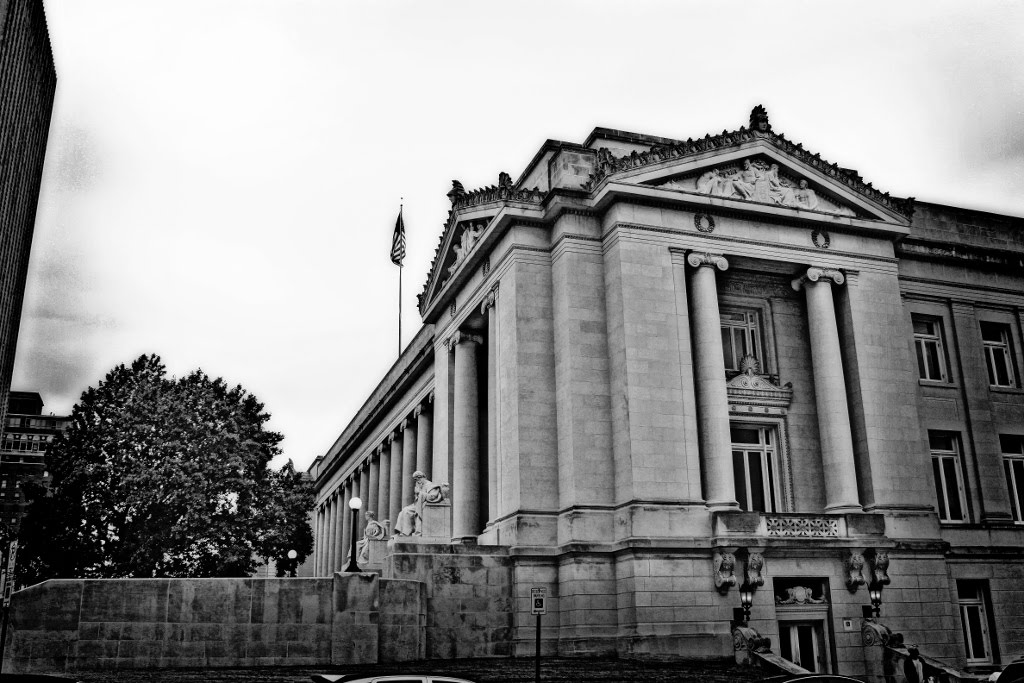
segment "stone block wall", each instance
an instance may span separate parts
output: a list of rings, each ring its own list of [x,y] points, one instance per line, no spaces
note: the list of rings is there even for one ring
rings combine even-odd
[[[406,543],[396,543],[385,562],[384,574],[408,582],[416,581],[424,584],[425,622],[425,658],[435,659],[504,656],[511,655],[514,602],[512,598],[512,563],[505,548],[489,546],[470,546]]]
[[[45,582],[16,593],[13,598],[5,670],[13,672],[66,672],[90,669],[173,667],[217,667],[332,664],[391,661],[422,655],[424,608],[420,584],[382,579],[374,574],[337,575],[333,578],[307,579],[170,579],[58,580]]]

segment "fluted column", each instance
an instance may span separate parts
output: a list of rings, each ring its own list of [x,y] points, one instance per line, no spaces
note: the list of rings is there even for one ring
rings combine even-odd
[[[329,517],[327,547],[327,564],[325,574],[329,576],[333,575],[335,568],[337,544],[336,539],[338,529],[337,524],[337,514],[338,510],[337,501],[337,494],[335,490],[331,495],[328,507],[329,511]]]
[[[316,508],[314,535],[314,553],[313,566],[314,576],[321,576],[320,570],[322,554],[322,511],[321,506],[317,505]]]
[[[403,423],[403,443],[402,450],[403,454],[401,474],[401,488],[402,494],[401,503],[403,507],[412,503],[413,499],[413,475],[416,470],[416,454],[417,436],[413,420],[407,419]]]
[[[479,408],[477,358],[477,345],[483,342],[480,337],[457,331],[450,340],[455,349],[454,401],[452,494],[453,500],[453,542],[475,542],[480,531],[479,509],[480,505]]]
[[[832,284],[841,285],[846,281],[844,275],[838,270],[813,267],[808,269],[806,275],[792,282],[793,289],[799,290],[802,286],[806,294],[813,375],[825,487],[827,512],[842,512],[861,511],[858,495],[852,434],[838,330],[833,299]]]
[[[481,305],[481,313],[486,315],[488,327],[487,348],[487,449],[486,453],[487,473],[487,495],[488,523],[499,516],[498,507],[497,408],[498,383],[497,378],[497,316],[494,310],[497,301],[498,285],[496,284],[485,297]]]
[[[431,469],[433,440],[432,427],[432,416],[427,406],[420,403],[413,412],[417,422],[416,470],[423,472],[429,480],[432,476],[432,467]]]
[[[364,528],[365,513],[369,509],[369,499],[376,493],[371,494],[371,489],[369,483],[369,470],[368,461],[372,455],[359,465],[359,495],[362,500],[362,507],[360,513],[363,517],[356,527],[360,529]]]
[[[351,511],[348,505],[353,493],[351,480],[345,482],[343,489],[343,494],[339,520],[341,531],[339,535],[339,545],[337,570],[342,572],[347,565],[347,557],[350,548],[351,534]]]
[[[402,484],[401,480],[403,463],[403,441],[400,434],[394,432],[389,436],[390,442],[390,451],[391,457],[390,462],[389,485],[389,517],[393,529],[403,506],[402,501]]]
[[[386,518],[379,513],[380,491],[380,460],[379,449],[375,449],[369,458],[369,475],[367,493],[367,500],[363,500],[366,511],[373,511],[381,523]]]
[[[724,272],[728,267],[728,261],[719,254],[692,252],[687,255],[687,263],[694,268],[690,290],[691,300],[690,304],[694,353],[694,370],[700,443],[701,462],[706,486],[705,497],[707,506],[713,510],[737,509],[732,460],[731,438],[720,315],[718,301],[715,268]]]
[[[397,520],[390,517],[390,465],[391,461],[390,448],[390,440],[386,439],[380,447],[379,479],[377,512],[378,520],[383,523],[384,520],[390,520],[392,530]]]

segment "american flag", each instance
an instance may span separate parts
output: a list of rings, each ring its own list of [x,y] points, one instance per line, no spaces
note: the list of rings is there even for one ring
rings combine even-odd
[[[394,229],[393,240],[390,255],[391,261],[396,265],[402,267],[406,252],[406,240],[404,223],[401,208]]]

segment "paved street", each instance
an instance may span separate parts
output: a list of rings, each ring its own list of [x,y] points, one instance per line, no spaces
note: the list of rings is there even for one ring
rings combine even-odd
[[[224,669],[197,670],[193,669],[99,672],[79,674],[80,679],[89,683],[112,681],[119,683],[182,683],[196,681],[207,683],[296,683],[308,681],[313,673],[379,673],[432,672],[467,678],[478,682],[529,683],[534,680],[534,663],[532,659],[477,659],[445,662],[434,661],[393,665],[327,667]],[[640,681],[658,683],[698,682],[703,683],[744,683],[761,679],[763,675],[760,671],[713,663],[695,663],[585,658],[574,659],[561,658],[542,661],[541,681],[584,683],[592,681],[606,683],[630,683]]]

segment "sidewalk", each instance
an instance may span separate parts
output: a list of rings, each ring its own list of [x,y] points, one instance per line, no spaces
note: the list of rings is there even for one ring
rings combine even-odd
[[[88,683],[190,683],[194,681],[209,683],[308,683],[313,673],[362,673],[368,675],[394,673],[433,673],[465,678],[482,683],[532,683],[534,679],[534,660],[530,658],[513,659],[483,659],[440,661],[436,660],[389,665],[226,669],[174,669],[91,672],[76,674],[79,679]],[[765,676],[761,670],[737,667],[731,663],[703,662],[678,662],[592,658],[547,658],[541,662],[541,680],[546,683],[631,683],[635,682],[666,683],[745,683],[759,680]]]

